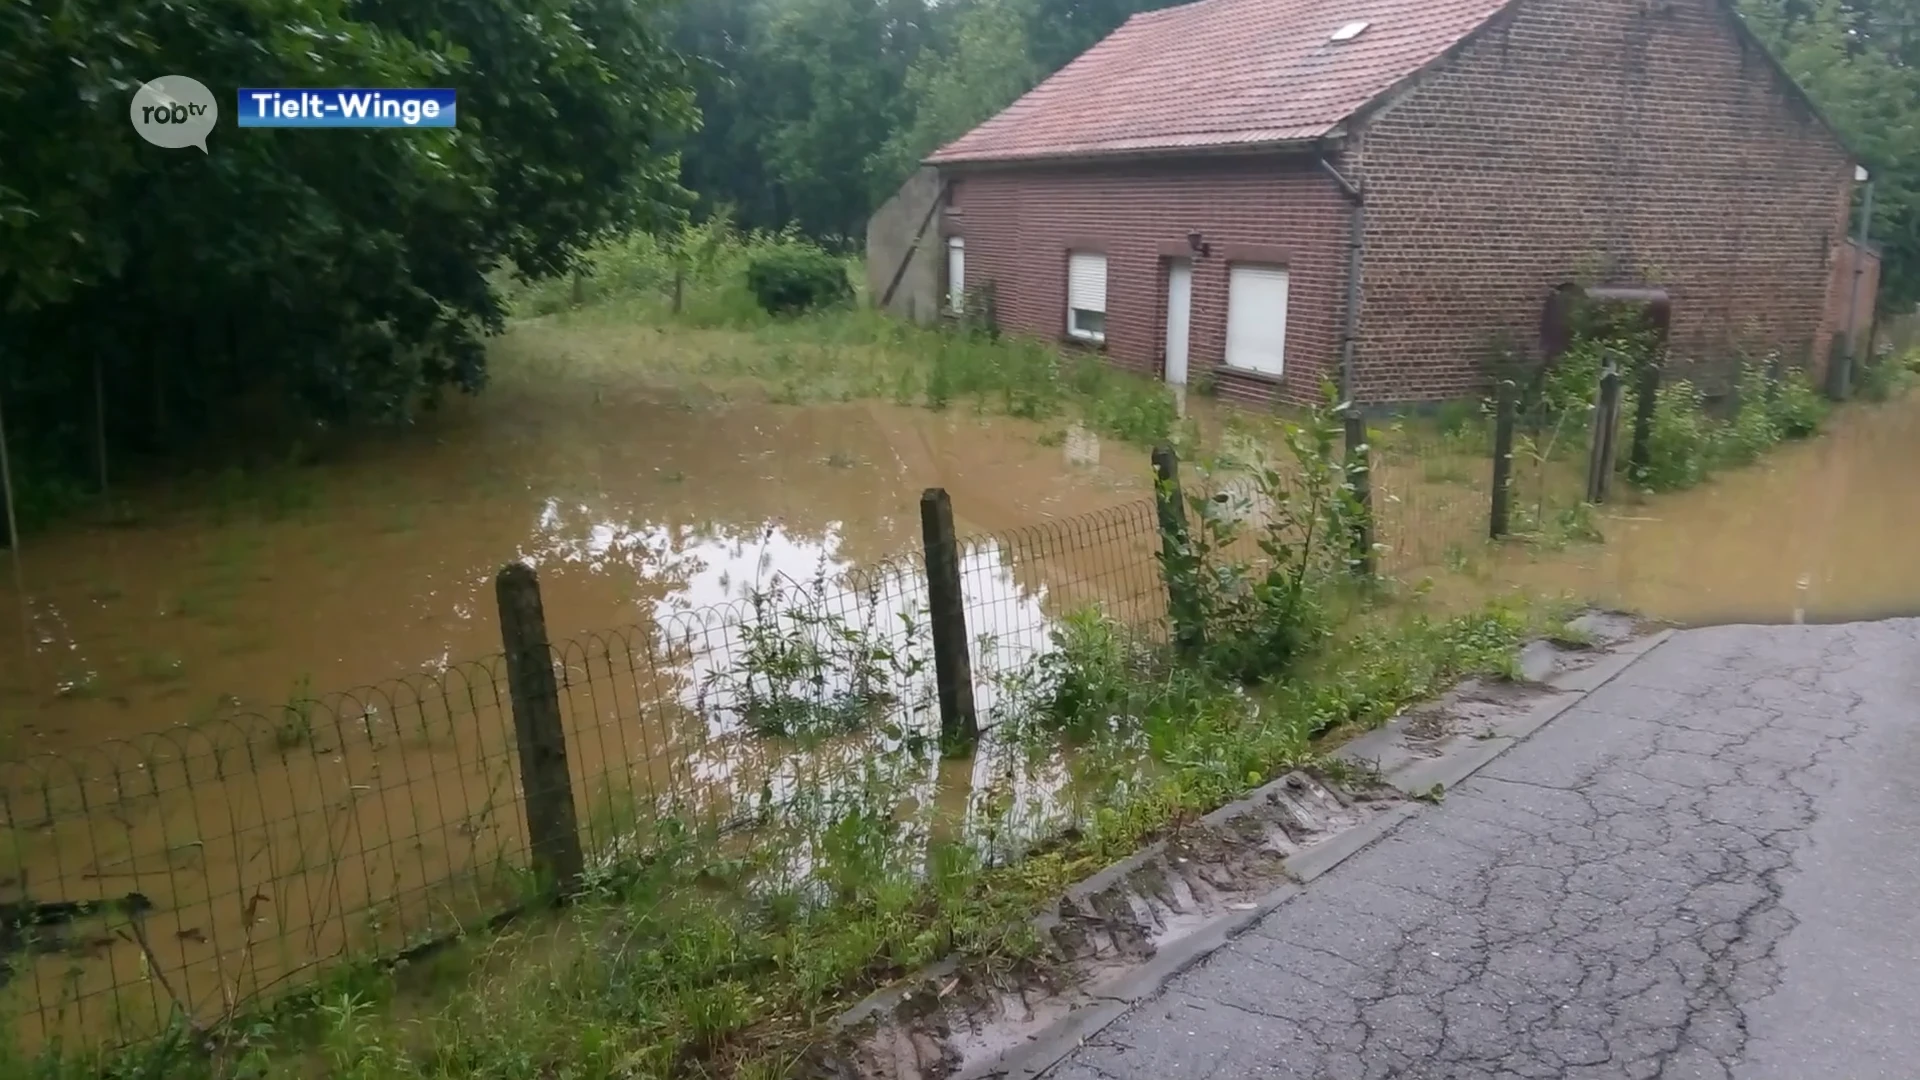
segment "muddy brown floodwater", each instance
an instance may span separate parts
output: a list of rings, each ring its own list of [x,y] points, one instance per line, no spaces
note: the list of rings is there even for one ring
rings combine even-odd
[[[1001,770],[985,755],[961,776],[897,737],[842,739],[806,752],[744,734],[727,667],[740,661],[739,624],[712,612],[776,581],[839,583],[864,574],[874,594],[840,613],[881,641],[925,602],[923,582],[887,567],[919,546],[918,497],[930,485],[950,491],[960,532],[1003,534],[1098,512],[1133,567],[1150,566],[1151,489],[1145,453],[1035,423],[874,403],[772,406],[760,394],[664,389],[604,361],[557,380],[548,364],[517,368],[506,353],[490,392],[312,468],[275,473],[248,486],[137,495],[118,526],[75,524],[31,539],[21,553],[25,593],[0,585],[1,905],[142,898],[136,921],[106,909],[59,921],[30,943],[0,923],[0,986],[30,1020],[21,1037],[149,1030],[175,1004],[204,1019],[345,953],[381,952],[486,916],[511,900],[525,849],[501,666],[479,661],[500,651],[493,575],[513,559],[539,568],[547,622],[566,671],[569,750],[596,858],[615,857],[667,803],[730,819],[756,800],[785,807],[881,787],[964,818],[977,790],[1002,784],[1001,815],[1049,806],[1063,777],[1052,767]],[[1068,599],[1064,571],[1039,544],[964,552],[973,631],[1033,634],[1064,604],[1115,599],[1114,582]],[[1018,647],[977,649],[977,672]]]
[[[27,540],[20,564],[24,591],[0,574],[0,904],[142,897],[139,918],[117,924],[91,909],[49,944],[10,940],[16,920],[0,921],[0,987],[20,995],[29,1041],[54,1030],[100,1035],[103,1022],[148,1029],[176,1005],[205,1019],[310,972],[321,959],[391,949],[498,911],[511,895],[526,849],[500,665],[496,615],[492,579],[502,563],[523,559],[540,569],[548,624],[564,665],[569,752],[595,858],[615,857],[688,799],[717,819],[778,805],[796,866],[812,858],[803,817],[832,818],[823,801],[880,790],[920,829],[1037,830],[1076,811],[1060,760],[1021,763],[987,745],[972,763],[945,763],[882,723],[805,750],[742,731],[739,625],[711,612],[775,581],[864,579],[875,588],[843,615],[896,666],[894,712],[925,719],[925,643],[892,638],[925,604],[924,584],[888,561],[918,548],[920,491],[946,487],[963,532],[1002,534],[1075,519],[1086,547],[1006,541],[962,553],[970,632],[996,636],[974,650],[981,708],[997,704],[992,673],[1022,663],[1052,619],[1092,601],[1152,620],[1161,609],[1146,453],[1061,426],[868,402],[782,406],[745,387],[651,385],[637,358],[655,339],[648,332],[596,356],[527,358],[507,339],[488,394],[456,403],[402,434],[369,439],[320,466],[132,498],[115,525],[77,523]],[[1459,447],[1460,461],[1383,458],[1378,489],[1407,497],[1381,518],[1391,569],[1460,602],[1513,586],[1604,601],[1680,622],[1825,620],[1920,609],[1920,562],[1905,551],[1920,529],[1920,505],[1907,474],[1920,459],[1920,398],[1841,411],[1828,434],[1682,494],[1621,501],[1600,514],[1605,546],[1484,548],[1483,457]],[[320,713],[288,704],[374,683],[386,690],[329,700]],[[841,624],[782,627],[818,643]]]
[[[1605,544],[1576,546],[1557,552],[1507,551],[1488,568],[1489,576],[1550,594],[1564,592],[1686,625],[1848,620],[1920,613],[1920,560],[1912,551],[1920,530],[1920,393],[1886,404],[1849,406],[1836,412],[1823,436],[1779,446],[1754,466],[1720,472],[1694,490],[1643,497],[1627,496],[1598,515]]]
[[[802,580],[913,550],[919,542],[918,497],[925,486],[947,487],[963,532],[1015,528],[1137,499],[1147,490],[1145,453],[1108,446],[1104,461],[1084,444],[1043,448],[1038,424],[872,403],[786,407],[606,386],[528,386],[504,372],[489,393],[336,463],[269,482],[310,486],[311,506],[269,518],[244,505],[223,514],[136,507],[137,527],[69,527],[31,538],[23,553],[26,598],[0,580],[0,721],[12,755],[84,747],[238,708],[256,709],[499,652],[491,579],[502,563],[523,558],[539,568],[553,637],[644,622],[656,604],[687,609],[737,599],[778,572]]]

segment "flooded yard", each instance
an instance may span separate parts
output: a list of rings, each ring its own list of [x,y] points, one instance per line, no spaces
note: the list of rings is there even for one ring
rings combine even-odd
[[[12,842],[0,869],[0,903],[107,904],[66,910],[45,949],[0,937],[0,984],[19,991],[39,1033],[98,1031],[103,1017],[144,1030],[174,1006],[203,1019],[310,974],[324,958],[390,951],[488,918],[526,889],[525,829],[494,597],[494,574],[515,559],[537,567],[560,670],[570,759],[591,857],[602,865],[630,854],[658,818],[693,807],[706,824],[775,821],[796,867],[813,858],[804,822],[834,819],[852,803],[930,831],[959,825],[1011,844],[1073,816],[1069,771],[990,737],[971,762],[941,762],[936,755],[918,502],[925,487],[950,492],[960,533],[982,537],[960,554],[980,709],[991,717],[1014,673],[1072,611],[1097,604],[1127,623],[1161,626],[1164,610],[1147,450],[1056,416],[1023,421],[960,396],[938,411],[891,392],[886,367],[847,350],[844,383],[802,363],[738,364],[730,351],[763,347],[728,333],[539,323],[521,325],[498,346],[491,389],[315,465],[139,493],[109,522],[78,522],[30,539],[0,589],[0,796]],[[1599,600],[1683,623],[1838,619],[1920,609],[1920,562],[1901,555],[1920,524],[1920,502],[1904,474],[1920,457],[1920,397],[1838,412],[1829,432],[1677,495],[1622,496],[1593,517],[1606,542],[1484,543],[1489,461],[1472,439],[1422,444],[1383,424],[1376,475],[1383,568],[1443,606],[1464,606],[1506,589]],[[1209,444],[1260,440],[1263,421],[1195,401],[1184,406]],[[144,1001],[108,1000],[132,984]]]
[[[445,666],[499,652],[491,579],[503,563],[521,558],[539,567],[553,636],[646,622],[656,610],[683,610],[737,599],[781,573],[801,581],[913,551],[919,545],[918,497],[927,486],[949,489],[963,533],[1020,527],[1141,498],[1151,491],[1145,450],[1082,443],[1042,447],[1042,424],[868,401],[797,408],[664,387],[607,363],[563,380],[519,359],[509,338],[490,389],[396,436],[376,438],[342,461],[262,477],[225,506],[182,506],[158,496],[134,507],[132,526],[69,526],[30,539],[21,557],[27,595],[17,595],[11,573],[0,576],[0,723],[13,755],[77,748],[239,709],[270,709],[290,700]]]

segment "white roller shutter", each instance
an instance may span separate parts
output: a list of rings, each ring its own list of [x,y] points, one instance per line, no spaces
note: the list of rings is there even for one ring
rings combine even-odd
[[[1266,266],[1236,265],[1231,268],[1226,359],[1227,366],[1274,376],[1283,375],[1287,320],[1289,273],[1283,268]]]
[[[1107,258],[1102,254],[1074,252],[1070,254],[1068,272],[1068,328],[1073,336],[1097,340],[1104,339],[1104,317],[1106,310],[1107,278]],[[1076,312],[1089,313],[1089,316],[1077,316]]]
[[[1070,256],[1069,275],[1069,308],[1102,313],[1106,312],[1107,274],[1107,258],[1100,254],[1074,253]]]
[[[965,284],[965,254],[963,237],[951,237],[948,242],[948,303],[950,311],[961,312],[964,308]]]

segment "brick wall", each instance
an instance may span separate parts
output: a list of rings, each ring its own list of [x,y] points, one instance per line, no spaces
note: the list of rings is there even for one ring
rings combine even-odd
[[[1185,246],[1189,231],[1201,230],[1213,254],[1195,261],[1189,353],[1189,380],[1212,371],[1221,396],[1251,401],[1316,399],[1322,379],[1336,372],[1346,276],[1347,205],[1333,182],[1310,159],[1263,157],[1189,162],[1169,161],[954,173],[953,199],[944,229],[966,240],[968,286],[994,283],[1002,326],[1012,332],[1065,341],[1068,249],[1098,243],[1108,254],[1106,354],[1117,365],[1158,377],[1164,353],[1166,249]],[[1279,386],[1220,368],[1225,344],[1229,245],[1276,246],[1285,252],[1290,269],[1286,378]]]
[[[1486,340],[1501,328],[1537,345],[1541,305],[1552,285],[1593,276],[1608,284],[1660,284],[1674,296],[1674,358],[1682,370],[1712,387],[1734,347],[1780,346],[1797,362],[1828,337],[1829,256],[1844,232],[1852,164],[1831,136],[1792,98],[1771,65],[1735,32],[1723,0],[1520,0],[1450,59],[1358,125],[1354,167],[1370,198],[1358,396],[1367,401],[1432,399],[1471,391]]]

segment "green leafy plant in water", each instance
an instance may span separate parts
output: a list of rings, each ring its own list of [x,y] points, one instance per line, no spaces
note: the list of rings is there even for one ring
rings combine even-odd
[[[1336,408],[1314,408],[1303,422],[1279,426],[1286,455],[1283,465],[1265,460],[1222,463],[1225,474],[1245,476],[1251,486],[1238,493],[1193,494],[1188,499],[1193,525],[1184,545],[1173,545],[1161,552],[1162,569],[1185,610],[1174,612],[1176,625],[1207,670],[1242,683],[1254,683],[1281,673],[1326,636],[1329,627],[1320,594],[1349,565],[1351,526],[1361,512],[1350,476],[1334,449],[1341,432]],[[1250,559],[1233,553],[1249,533],[1259,554]]]
[[[1805,438],[1817,433],[1830,411],[1826,401],[1812,385],[1805,371],[1794,367],[1788,370],[1779,381],[1768,408],[1774,425],[1782,437],[1792,439]]]
[[[899,632],[890,636],[880,624],[877,596],[869,597],[858,621],[824,609],[818,597],[826,582],[821,578],[812,592],[780,581],[749,596],[753,615],[740,626],[739,660],[708,673],[701,688],[702,702],[736,712],[750,730],[763,736],[819,737],[859,730],[875,721],[890,707],[902,705],[901,693],[919,689],[927,662],[919,640],[921,620],[912,612],[898,614]]]
[[[283,751],[314,746],[315,736],[314,714],[317,706],[312,697],[311,677],[303,674],[295,683],[280,713],[274,732],[276,747]]]
[[[1051,647],[1032,664],[1034,683],[1022,703],[1046,729],[1082,739],[1110,726],[1127,712],[1134,687],[1146,677],[1153,663],[1152,654],[1122,628],[1106,618],[1099,609],[1088,607],[1068,613],[1049,632]]]
[[[1855,380],[1856,392],[1863,401],[1882,403],[1896,399],[1905,393],[1912,381],[1913,371],[1897,357],[1890,355],[1882,355],[1873,358],[1863,365]]]
[[[1704,396],[1690,381],[1682,380],[1662,385],[1657,392],[1646,463],[1640,468],[1627,467],[1630,480],[1651,491],[1681,490],[1701,483],[1716,469],[1750,464],[1783,440],[1809,437],[1818,431],[1828,412],[1828,405],[1812,387],[1804,372],[1793,368],[1774,380],[1760,364],[1743,362],[1737,376],[1732,413],[1722,420],[1709,414]],[[1624,408],[1630,416],[1637,405],[1630,400]]]

